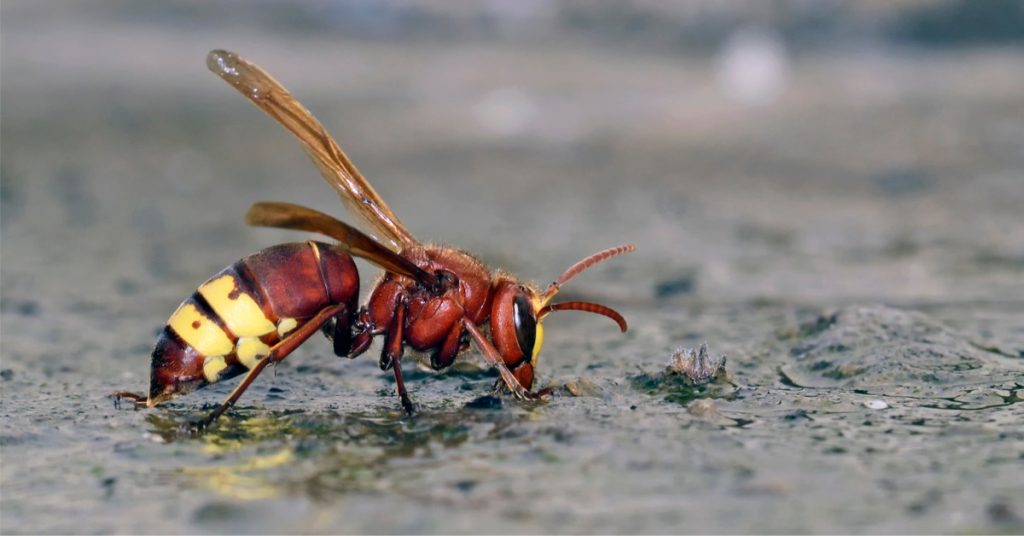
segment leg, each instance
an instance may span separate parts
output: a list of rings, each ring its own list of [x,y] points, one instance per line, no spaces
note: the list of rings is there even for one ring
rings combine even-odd
[[[458,320],[446,336],[440,348],[431,355],[431,366],[436,370],[441,370],[452,365],[457,355],[461,345],[462,336],[464,329],[463,322]]]
[[[119,391],[111,394],[112,399],[113,397],[115,408],[119,409],[121,401],[126,399],[131,401],[134,407],[143,407],[147,405],[148,397],[142,394],[126,391]]]
[[[393,361],[401,359],[403,351],[404,326],[407,298],[401,297],[395,301],[395,311],[391,322],[385,335],[385,341],[381,353],[379,363],[381,370],[387,370],[392,367]]]
[[[415,411],[415,405],[407,393],[401,371],[400,359],[394,361],[393,368],[396,384],[397,391],[403,407],[408,415],[412,415]]]
[[[394,370],[397,393],[406,412],[410,414],[414,412],[414,406],[406,390],[402,376],[400,363],[403,351],[403,338],[405,315],[407,309],[408,297],[401,294],[396,300],[395,309],[392,322],[386,336],[380,359],[380,366],[383,371],[390,367]]]
[[[334,353],[339,357],[350,357],[350,353],[352,345],[352,320],[346,307],[346,309],[336,315],[321,327],[321,331],[328,340],[332,341]]]
[[[538,399],[546,399],[550,398],[553,393],[557,390],[557,387],[549,387],[543,388],[536,392],[535,395]]]
[[[347,307],[343,303],[323,309],[315,316],[272,347],[269,355],[260,360],[249,372],[242,381],[232,392],[223,403],[206,418],[198,423],[198,428],[206,428],[235,403],[261,372],[270,364],[279,362],[285,358],[299,346],[319,330],[321,326]]]
[[[357,319],[356,326],[357,332],[351,340],[348,358],[354,358],[365,352],[371,344],[374,337],[381,332],[370,322],[369,313],[365,307],[361,309]]]
[[[372,330],[368,328],[358,331],[353,337],[347,357],[354,359],[366,351],[372,342],[375,335]]]
[[[334,352],[338,357],[348,356],[351,349],[352,338],[351,329],[351,320],[349,312],[346,308],[338,314],[334,316],[332,339]]]
[[[537,400],[548,400],[558,389],[558,387],[551,386],[551,387],[542,388],[534,392],[527,391],[527,394],[525,398]],[[499,391],[507,385],[500,378],[494,382],[493,388],[495,391]]]
[[[480,348],[486,360],[497,368],[505,384],[517,397],[525,399],[537,398],[523,387],[507,367],[499,353],[494,347],[479,330],[474,323],[468,319],[464,319],[463,324],[469,332],[474,340]]]

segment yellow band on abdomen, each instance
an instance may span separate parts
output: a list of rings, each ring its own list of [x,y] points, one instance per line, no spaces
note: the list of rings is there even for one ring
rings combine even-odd
[[[201,285],[198,290],[213,310],[236,337],[258,337],[274,331],[276,327],[264,314],[261,308],[251,296],[238,290],[238,285],[233,275],[224,275]]]
[[[233,351],[233,343],[221,327],[213,320],[205,316],[191,303],[184,303],[173,313],[168,323],[171,329],[187,344],[205,356],[212,356],[225,355]]]

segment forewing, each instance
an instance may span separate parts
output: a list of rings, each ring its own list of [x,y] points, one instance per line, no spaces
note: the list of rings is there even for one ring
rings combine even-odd
[[[297,101],[285,88],[259,67],[234,53],[222,50],[213,50],[207,57],[207,67],[227,82],[299,139],[327,182],[339,193],[343,202],[350,212],[357,216],[369,226],[367,230],[380,242],[396,251],[419,243],[388,207],[324,128],[302,104]]]
[[[357,229],[326,214],[304,206],[279,202],[261,202],[252,205],[246,215],[246,221],[249,225],[300,230],[319,233],[337,240],[340,246],[351,254],[368,260],[388,271],[410,277],[428,286],[435,286],[435,277],[403,257],[382,245]]]

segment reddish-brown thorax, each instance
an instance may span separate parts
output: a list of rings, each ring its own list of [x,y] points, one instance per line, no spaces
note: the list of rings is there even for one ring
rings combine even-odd
[[[429,273],[449,273],[440,288],[432,289],[408,277],[386,272],[372,291],[360,320],[369,335],[384,333],[392,323],[400,303],[404,300],[408,306],[404,322],[404,341],[415,350],[430,353],[432,367],[442,369],[451,365],[459,351],[465,347],[463,319],[467,319],[477,325],[486,325],[495,312],[501,317],[498,321],[513,327],[510,307],[495,301],[496,296],[503,296],[512,288],[519,288],[519,284],[506,275],[497,274],[480,260],[465,252],[451,247],[431,245],[404,250],[401,254]],[[504,336],[505,331],[491,329],[491,335],[496,347],[509,367],[527,389],[532,385],[532,370],[517,373],[515,366],[523,364],[522,352]],[[362,343],[357,335],[354,349],[357,353]]]

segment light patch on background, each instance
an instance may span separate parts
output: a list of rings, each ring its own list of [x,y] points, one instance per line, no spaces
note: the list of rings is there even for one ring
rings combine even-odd
[[[773,103],[785,88],[789,77],[789,58],[778,36],[766,30],[754,28],[745,28],[733,32],[717,55],[716,62],[716,77],[719,88],[729,98],[742,104],[752,106],[760,106]]]
[[[473,105],[473,115],[482,129],[491,134],[501,136],[513,136],[521,134],[531,125],[537,114],[537,107],[533,98],[520,88],[508,87],[495,89],[485,94]]]

